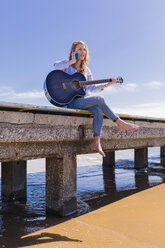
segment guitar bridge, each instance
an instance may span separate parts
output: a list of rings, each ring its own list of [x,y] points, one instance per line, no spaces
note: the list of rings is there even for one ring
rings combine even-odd
[[[66,86],[64,81],[62,81],[61,84],[64,91],[66,91]]]

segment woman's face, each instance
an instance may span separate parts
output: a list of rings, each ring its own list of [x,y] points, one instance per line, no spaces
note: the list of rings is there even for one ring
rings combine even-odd
[[[79,53],[79,58],[80,60],[84,60],[86,56],[86,47],[82,44],[78,44],[75,49],[75,52],[78,53]]]

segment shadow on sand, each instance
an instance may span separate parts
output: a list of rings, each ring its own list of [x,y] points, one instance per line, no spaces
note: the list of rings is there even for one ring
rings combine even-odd
[[[71,239],[65,236],[62,236],[58,234],[48,233],[49,232],[44,232],[39,235],[35,235],[28,237],[23,238],[21,239],[18,247],[21,246],[21,247],[33,245],[42,244],[46,243],[62,241],[65,242],[65,241],[67,242],[71,241],[69,242],[82,242],[81,240]]]

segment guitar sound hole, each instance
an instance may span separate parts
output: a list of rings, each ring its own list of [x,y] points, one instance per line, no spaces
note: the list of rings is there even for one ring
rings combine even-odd
[[[72,87],[76,89],[79,89],[80,87],[80,85],[78,81],[72,81]]]

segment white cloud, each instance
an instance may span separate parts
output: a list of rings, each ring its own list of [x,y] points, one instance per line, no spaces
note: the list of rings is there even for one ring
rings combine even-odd
[[[116,84],[118,85],[113,85],[107,88],[105,88],[107,89],[103,91],[101,95],[106,96],[110,94],[117,94],[115,93],[119,94],[119,93],[131,91],[132,92],[137,91],[138,87],[138,85],[134,83],[128,83],[120,85]]]
[[[164,86],[164,83],[159,81],[153,81],[151,82],[147,82],[149,83],[145,84],[153,89],[159,89]]]
[[[10,100],[15,99],[13,100],[22,99],[36,99],[43,98],[44,96],[44,92],[42,91],[35,90],[24,92],[19,92],[21,93],[15,92],[12,88],[8,87],[0,87],[0,100],[3,101]]]
[[[137,106],[142,108],[146,108],[159,107],[165,107],[165,102],[159,102],[155,103],[151,102],[152,103],[148,103],[138,104]]]
[[[135,105],[130,106],[126,107],[122,107],[113,108],[115,112],[124,114],[128,114],[141,116],[154,117],[161,118],[165,118],[165,102],[159,102],[155,103],[151,102],[153,103],[147,103]]]
[[[21,99],[33,99],[36,98],[34,99],[38,98],[42,98],[44,96],[44,92],[42,91],[34,90],[30,92],[16,93],[15,92],[15,97]]]
[[[123,90],[128,91],[136,91],[138,89],[138,85],[134,83],[128,83],[124,85],[123,86]]]
[[[156,81],[150,81],[152,82],[144,83],[143,84],[141,83],[140,85],[135,83],[124,83],[120,86],[121,85],[117,86],[119,85],[113,85],[106,89],[106,91],[104,91],[104,95],[111,94],[113,94],[125,92],[131,92],[142,91],[146,90],[146,87],[148,91],[149,89],[154,90],[159,89],[161,90],[165,85],[165,83],[164,82]]]

